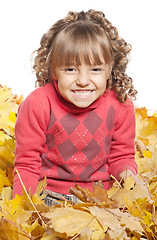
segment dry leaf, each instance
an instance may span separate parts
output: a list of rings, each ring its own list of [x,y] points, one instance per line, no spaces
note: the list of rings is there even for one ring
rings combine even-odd
[[[61,237],[64,239],[68,238],[66,237],[71,237],[79,233],[81,233],[84,228],[87,227],[90,229],[90,235],[92,231],[92,235],[93,239],[98,239],[96,240],[102,239],[106,235],[105,234],[101,226],[95,218],[89,213],[71,208],[72,207],[68,207],[64,208],[57,208],[50,212],[43,215],[52,220],[48,221],[56,232],[56,236]]]
[[[2,218],[0,220],[0,236],[1,240],[26,240],[31,239],[30,236],[19,227],[15,224],[10,221],[7,220]]]
[[[46,187],[47,185],[47,180],[45,175],[45,178],[39,182],[36,190],[36,194],[39,195],[41,194]]]

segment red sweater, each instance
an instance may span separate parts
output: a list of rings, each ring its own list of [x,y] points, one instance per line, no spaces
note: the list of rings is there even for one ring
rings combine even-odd
[[[38,182],[46,176],[48,184],[47,189],[55,192],[68,193],[71,186],[74,186],[75,182],[82,187],[86,186],[87,188],[92,189],[92,182],[97,181],[101,179],[106,189],[110,188],[110,173],[118,179],[120,173],[127,168],[135,174],[137,173],[137,165],[134,158],[135,152],[135,146],[134,142],[135,136],[135,120],[134,107],[132,103],[129,99],[125,103],[121,103],[117,100],[113,91],[107,92],[91,105],[87,108],[82,109],[78,108],[67,102],[61,97],[55,89],[52,83],[48,83],[43,87],[38,88],[31,93],[20,106],[18,117],[15,127],[15,133],[16,139],[15,166],[19,173],[27,190],[31,187],[32,194],[35,192]],[[15,171],[14,176],[13,195],[22,193],[22,186]]]

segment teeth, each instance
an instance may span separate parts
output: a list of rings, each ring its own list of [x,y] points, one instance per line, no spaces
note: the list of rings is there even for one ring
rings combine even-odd
[[[79,91],[75,91],[75,94],[78,95],[86,95],[86,96],[90,94],[92,92],[90,91],[83,91],[85,92]]]

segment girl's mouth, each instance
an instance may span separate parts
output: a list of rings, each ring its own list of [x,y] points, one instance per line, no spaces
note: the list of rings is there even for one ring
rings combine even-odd
[[[90,95],[95,91],[92,90],[74,90],[72,91],[76,96],[84,98],[83,97],[91,96]]]

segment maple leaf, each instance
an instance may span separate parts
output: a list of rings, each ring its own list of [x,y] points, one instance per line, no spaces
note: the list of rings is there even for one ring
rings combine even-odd
[[[0,193],[2,190],[3,186],[11,186],[11,184],[7,178],[6,175],[5,171],[2,171],[0,168]]]
[[[147,200],[149,201],[150,199],[151,201],[150,196],[148,189],[143,185],[135,184],[135,181],[132,176],[129,176],[125,181],[123,185],[123,188],[118,186],[116,185],[118,184],[114,184],[112,188],[108,190],[108,196],[112,199],[118,203],[119,207],[123,207],[126,205],[126,201],[128,201],[128,198],[133,204],[133,200],[134,201],[140,198],[148,199]]]
[[[27,240],[32,238],[27,234],[27,233],[23,231],[23,229],[18,226],[10,221],[3,218],[1,218],[0,221],[0,236],[2,240]]]
[[[76,189],[73,187],[71,187],[69,192],[71,193],[80,199],[81,201],[85,202],[102,203],[103,201],[103,205],[106,206],[111,206],[116,203],[114,202],[108,198],[107,190],[104,189],[100,180],[97,184],[93,182],[93,191],[92,193],[89,189],[85,188],[84,189],[79,186],[80,185],[75,184]]]
[[[13,95],[11,92],[11,89],[6,86],[4,87],[0,86],[0,133],[1,131],[0,137],[0,141],[4,141],[6,139],[12,138],[14,135],[14,127],[16,120],[16,116],[19,104],[22,102],[23,98],[22,96],[18,97],[17,95]]]
[[[1,193],[1,199],[4,200],[4,199],[11,200],[12,196],[12,188],[10,187],[3,187]]]
[[[157,175],[157,147],[154,147],[150,157],[146,156],[142,158],[136,156],[136,161],[138,165],[138,170],[140,174],[142,174],[147,181],[150,182],[153,177]]]
[[[53,228],[56,232],[56,236],[65,239],[68,237],[72,237],[79,233],[80,234],[85,227],[88,234],[88,228],[90,234],[92,233],[91,239],[102,239],[105,235],[103,228],[101,226],[97,220],[89,213],[84,211],[76,210],[71,207],[67,207],[63,208],[57,208],[48,213],[47,213],[43,215],[50,219],[49,223]]]
[[[47,185],[47,180],[45,175],[45,178],[39,182],[39,183],[36,190],[36,194],[39,195],[41,194],[46,187]]]
[[[5,139],[5,141],[4,142],[0,142],[0,169],[5,170],[6,170],[10,167],[13,167],[14,163],[15,155],[15,140],[13,139]]]
[[[136,112],[136,137],[137,139],[141,139],[146,146],[146,142],[147,143],[147,147],[155,146],[157,143],[157,117],[154,113],[154,115],[150,115],[148,114],[148,110],[145,108],[137,108],[135,114]],[[148,144],[149,142],[149,146]]]
[[[117,209],[99,208],[95,206],[91,206],[93,207],[89,207],[90,211],[100,222],[104,229],[106,228],[106,226],[110,229],[114,231],[114,230],[122,228],[121,229],[123,232],[126,227],[128,228],[132,231],[137,231],[141,233],[142,233],[143,229],[138,218],[133,217],[131,214],[124,212],[120,211],[117,207]],[[123,228],[124,226],[124,229],[122,229]]]

